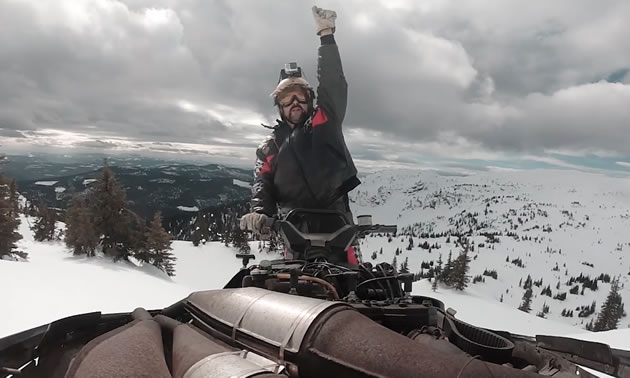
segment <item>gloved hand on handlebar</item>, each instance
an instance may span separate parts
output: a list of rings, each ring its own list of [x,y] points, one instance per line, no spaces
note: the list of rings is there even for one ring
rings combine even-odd
[[[245,215],[240,219],[240,226],[241,230],[246,230],[260,234],[265,233],[269,231],[269,227],[267,227],[272,219],[268,216],[266,214],[253,212]]]

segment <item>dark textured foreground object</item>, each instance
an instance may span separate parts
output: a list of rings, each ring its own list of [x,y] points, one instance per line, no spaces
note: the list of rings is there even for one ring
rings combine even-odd
[[[354,311],[343,310],[332,313],[328,318],[318,322],[317,326],[312,328],[307,336],[307,341],[300,352],[300,378],[321,377],[323,371],[325,376],[354,377],[398,377],[402,378],[423,377],[431,378],[456,377],[534,378],[540,375],[489,363],[472,358],[464,354],[440,353],[431,345],[425,345],[394,332],[372,321],[368,318]]]
[[[102,335],[88,343],[74,359],[67,373],[65,378],[99,378],[122,377],[136,377],[171,378],[165,359],[160,327],[154,320],[134,320],[133,322]]]

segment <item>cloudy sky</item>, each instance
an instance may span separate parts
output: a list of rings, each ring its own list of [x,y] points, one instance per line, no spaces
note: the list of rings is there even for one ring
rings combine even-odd
[[[347,141],[359,168],[434,167],[470,170],[555,167],[630,173],[630,22],[630,3],[626,0],[599,2],[580,0],[528,1],[498,0],[421,0],[343,1],[321,0],[317,5],[338,11],[336,36],[349,86],[349,103],[344,127]],[[268,132],[259,123],[273,124],[277,114],[269,96],[277,81],[279,69],[288,61],[298,61],[314,84],[318,41],[310,9],[313,1],[271,0],[0,0],[0,149],[7,152],[62,151],[133,152],[252,166],[256,147]]]

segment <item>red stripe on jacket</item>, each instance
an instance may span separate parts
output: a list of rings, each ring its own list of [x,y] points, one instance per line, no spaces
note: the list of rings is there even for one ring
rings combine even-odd
[[[328,121],[327,117],[321,108],[316,112],[316,113],[312,121],[312,126],[315,127],[319,126],[327,122]]]
[[[260,174],[263,174],[271,172],[271,161],[275,155],[270,155],[268,156],[267,156],[265,161],[260,171]]]

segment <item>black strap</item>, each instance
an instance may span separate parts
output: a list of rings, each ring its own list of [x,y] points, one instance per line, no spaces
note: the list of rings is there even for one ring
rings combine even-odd
[[[443,328],[449,340],[455,345],[470,355],[479,355],[485,360],[501,364],[507,362],[511,359],[512,352],[515,346],[511,341],[497,334],[481,328],[471,325],[460,320],[447,313],[443,312],[444,320]]]

